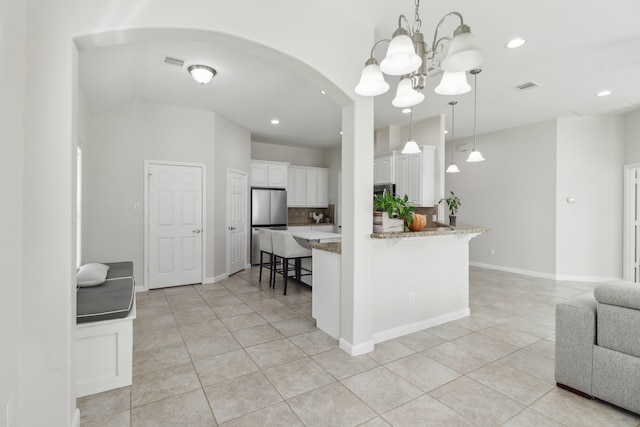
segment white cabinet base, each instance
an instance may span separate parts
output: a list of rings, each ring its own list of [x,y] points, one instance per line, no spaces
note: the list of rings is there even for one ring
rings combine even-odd
[[[76,397],[80,397],[130,385],[132,384],[133,342],[133,321],[136,317],[135,300],[133,307],[127,318],[77,324],[76,329]]]

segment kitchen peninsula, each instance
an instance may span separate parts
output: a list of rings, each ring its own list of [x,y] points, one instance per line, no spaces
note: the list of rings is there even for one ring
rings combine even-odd
[[[437,222],[435,226],[416,232],[371,234],[373,245],[372,321],[374,344],[464,317],[469,315],[469,242],[472,238],[489,231],[488,228],[459,224],[456,228]],[[335,338],[340,338],[340,286],[341,243],[317,243],[311,245],[313,256],[314,283],[313,292],[313,315],[319,328]]]

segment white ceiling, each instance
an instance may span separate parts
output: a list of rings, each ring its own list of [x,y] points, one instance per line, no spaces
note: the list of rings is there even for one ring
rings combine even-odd
[[[494,0],[489,3],[475,0],[450,0],[437,2],[424,1],[420,8],[424,37],[430,44],[436,24],[445,13],[455,10],[460,12],[488,55],[478,79],[478,134],[564,116],[621,113],[640,107],[640,0],[610,0],[606,2],[591,0],[541,0],[534,2]],[[341,110],[335,103],[304,78],[281,66],[247,52],[240,52],[216,43],[180,41],[144,42],[82,51],[79,58],[79,79],[91,111],[96,113],[133,100],[171,104],[215,111],[251,131],[253,141],[318,148],[333,146],[340,142]],[[390,38],[401,13],[413,22],[414,2],[410,0],[309,0],[375,28],[377,38]],[[456,137],[470,136],[473,131],[473,92],[457,97],[443,97],[432,92],[438,80],[433,79],[425,90],[426,100],[414,108],[414,121],[450,112],[449,101],[456,99]],[[390,105],[398,78],[387,78],[392,87],[388,93],[375,99],[375,127],[379,128],[391,124],[407,124],[409,117]],[[196,62],[215,67],[219,74],[207,85],[196,84],[188,74],[185,67]],[[507,50],[504,44],[513,37],[524,37],[528,42],[523,48]],[[186,60],[182,68],[162,63],[165,55]],[[513,88],[528,81],[539,83],[540,87],[524,92]],[[453,17],[441,27],[445,34],[450,34],[458,23]],[[605,89],[612,90],[612,96],[598,98],[594,94]],[[364,66],[370,51],[358,52]],[[269,123],[272,118],[279,118],[281,125],[274,126]],[[348,29],[335,29],[343,32],[348,38]],[[353,75],[354,87],[360,77]],[[377,51],[378,60],[384,54]]]

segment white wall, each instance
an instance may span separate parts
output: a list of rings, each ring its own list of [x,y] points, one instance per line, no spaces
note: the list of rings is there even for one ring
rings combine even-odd
[[[77,128],[74,106],[77,59],[67,30],[73,26],[69,1],[34,2],[26,1],[26,39],[21,38],[21,25],[6,21],[8,31],[17,30],[17,40],[11,32],[6,39],[11,44],[27,41],[24,45],[15,45],[18,50],[2,67],[3,73],[15,67],[25,78],[4,76],[2,80],[23,89],[24,103],[16,102],[15,120],[24,128],[23,204],[22,219],[22,297],[13,303],[22,304],[22,326],[19,319],[2,317],[2,322],[22,328],[21,337],[22,347],[20,380],[22,389],[16,390],[22,397],[21,413],[16,414],[24,426],[70,426],[75,412],[75,284],[75,182],[74,177]],[[8,19],[20,22],[25,16],[21,12],[10,14]],[[19,164],[22,157],[13,152],[7,160]],[[46,78],[42,78],[42,64],[47,64]],[[11,182],[19,185],[19,179],[14,176]],[[20,61],[23,51],[25,62]]]
[[[624,140],[624,118],[620,116],[601,116],[603,117],[558,118],[557,146],[556,221],[556,274],[562,278],[580,278],[598,280],[605,280],[622,277],[622,227]],[[576,198],[576,203],[566,203],[569,197]]]
[[[624,116],[625,134],[625,146],[624,163],[628,165],[640,163],[640,109],[637,109],[629,113]]]
[[[462,153],[454,151],[454,159],[462,172],[455,174],[446,174],[446,196],[452,191],[461,198],[462,204],[458,212],[458,221],[488,227],[491,231],[470,241],[470,258],[472,262],[519,271],[547,275],[555,274],[555,186],[556,126],[554,120],[538,123],[477,136],[477,145],[486,160],[478,163],[466,163],[468,152]],[[455,141],[455,147],[464,144],[473,145],[473,137]],[[447,148],[446,163],[450,162],[450,142]],[[495,250],[494,257],[489,254],[490,248]]]
[[[249,183],[251,147],[250,132],[221,116],[217,114],[215,128],[215,171],[209,172],[215,175],[215,197],[210,198],[208,212],[214,212],[214,217],[210,220],[215,220],[214,227],[210,226],[209,230],[214,230],[215,257],[214,262],[214,278],[228,273],[227,268],[227,238],[228,234],[227,227],[227,168],[247,172],[247,185]],[[247,254],[246,259],[248,265],[250,261],[249,233],[247,235]],[[250,225],[250,217],[247,219]],[[251,197],[248,192],[247,197]]]
[[[7,419],[6,411],[9,399],[12,399],[16,426],[22,425],[23,390],[21,373],[24,354],[23,335],[22,258],[23,246],[22,242],[23,232],[23,143],[24,137],[23,122],[25,79],[25,35],[26,27],[25,16],[26,2],[19,0],[8,0],[0,3],[0,64],[12,64],[0,69],[0,160],[0,192],[3,198],[0,220],[0,269],[4,272],[0,281],[0,341],[3,345],[0,354],[0,425]]]
[[[216,117],[215,113],[168,105],[134,102],[94,116],[91,140],[84,145],[90,145],[90,151],[85,157],[85,170],[91,193],[85,193],[91,207],[87,215],[82,215],[87,219],[86,232],[89,241],[84,250],[83,262],[106,262],[130,260],[134,262],[136,278],[140,284],[144,283],[144,209],[134,210],[134,203],[144,207],[144,160],[157,160],[207,164],[207,203],[209,216],[206,220],[207,234],[207,250],[206,277],[213,277],[214,272],[213,259],[214,226],[213,211],[209,209],[216,197],[214,175],[215,170],[214,135]]]
[[[251,159],[258,160],[288,162],[292,165],[314,167],[324,167],[323,160],[323,150],[309,148],[288,146],[266,143],[252,141],[251,146]]]

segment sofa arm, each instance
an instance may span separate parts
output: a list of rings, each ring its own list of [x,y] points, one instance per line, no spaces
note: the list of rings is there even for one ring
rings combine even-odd
[[[594,290],[594,296],[597,302],[605,304],[624,307],[632,309],[640,310],[640,284],[631,282],[609,282],[609,283],[597,286]]]
[[[557,383],[574,389],[588,395],[592,395],[592,372],[593,346],[596,341],[596,301],[592,298],[576,298],[566,302],[556,304],[555,378]]]

